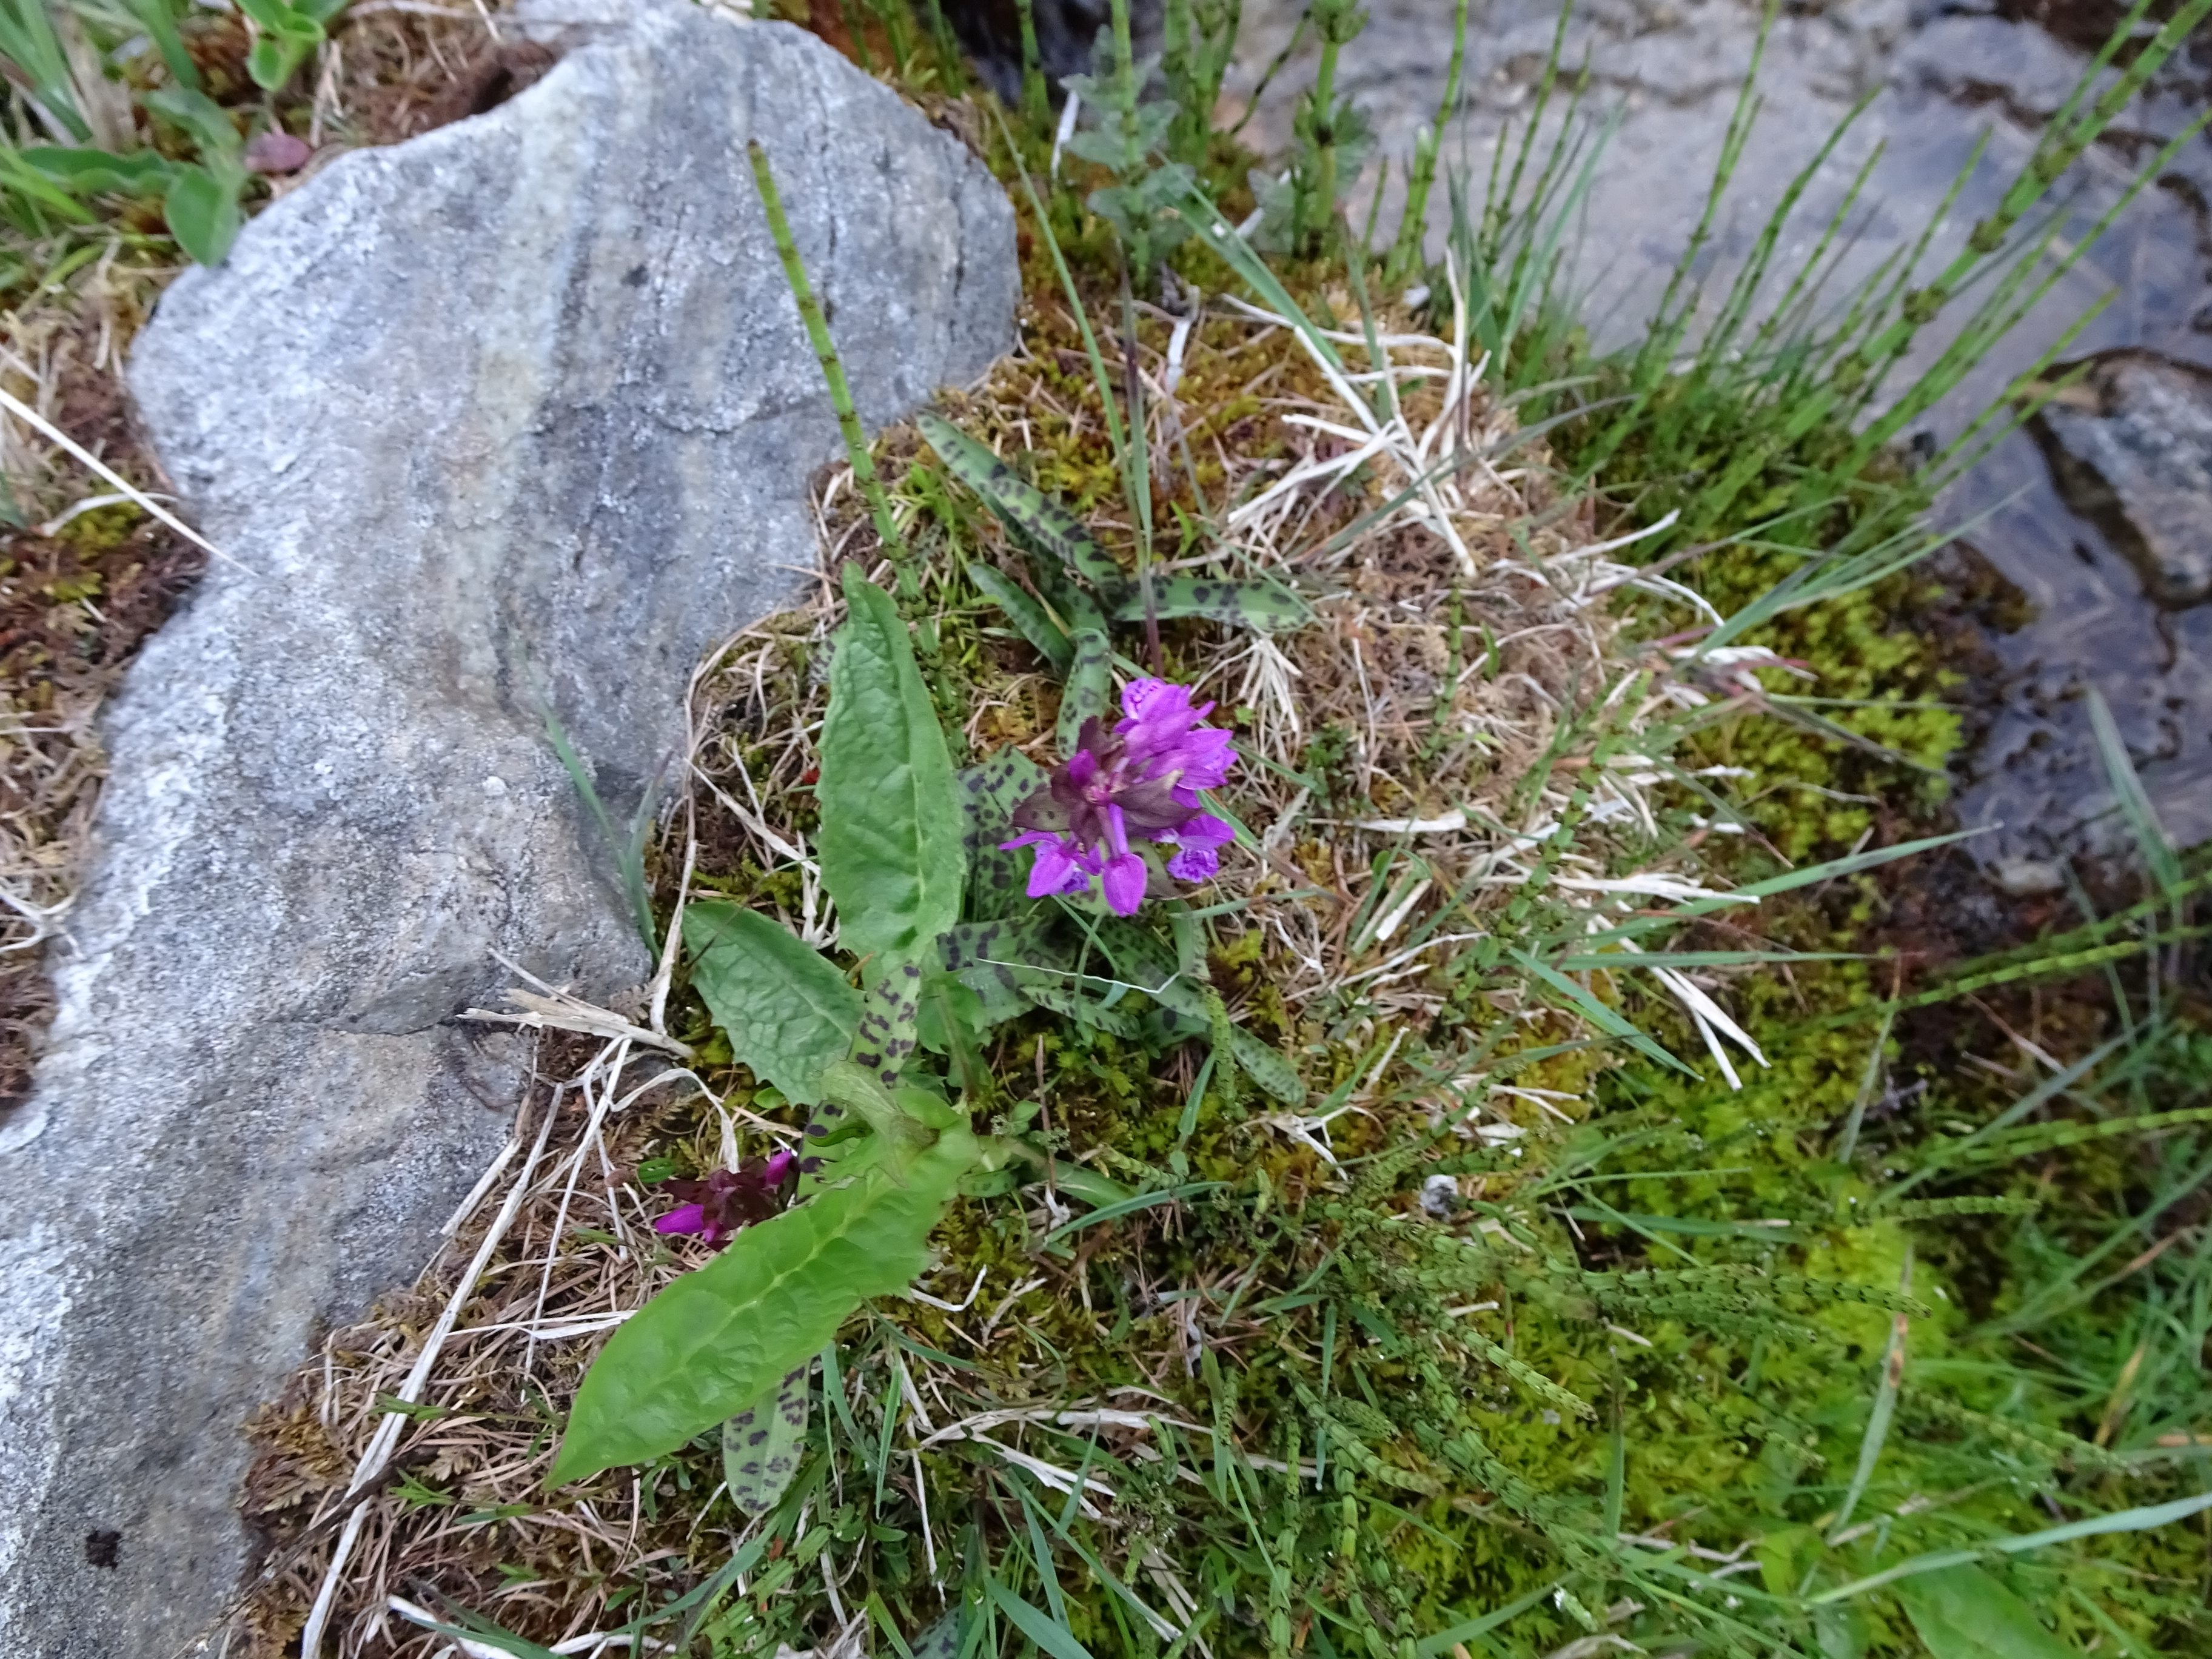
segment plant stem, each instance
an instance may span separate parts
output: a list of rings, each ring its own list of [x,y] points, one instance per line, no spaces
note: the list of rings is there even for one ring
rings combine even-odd
[[[1383,281],[1386,288],[1395,289],[1421,265],[1429,197],[1432,190],[1443,129],[1457,106],[1466,49],[1469,0],[1457,0],[1453,46],[1445,86],[1433,125],[1417,139],[1411,179],[1395,244],[1385,265]]]
[[[1152,569],[1152,533],[1148,429],[1138,356],[1138,332],[1133,287],[1126,258],[1121,276],[1125,396],[1127,406],[1128,428],[1126,480],[1137,526],[1138,581],[1143,605],[1149,666],[1156,677],[1164,672]]]
[[[894,518],[887,495],[873,468],[866,434],[856,411],[836,349],[792,235],[764,147],[755,138],[746,146],[757,186],[787,281],[817,356],[841,430],[857,486],[867,503],[884,549],[897,572],[901,598],[911,600],[919,592],[909,550]]]
[[[1023,100],[1024,113],[1034,131],[1041,132],[1050,127],[1049,94],[1043,72],[1035,22],[1034,0],[1018,0],[1020,36],[1023,60]]]
[[[967,77],[958,43],[945,19],[940,0],[927,0],[930,29],[940,76],[940,88],[949,95],[957,96],[966,89]]]

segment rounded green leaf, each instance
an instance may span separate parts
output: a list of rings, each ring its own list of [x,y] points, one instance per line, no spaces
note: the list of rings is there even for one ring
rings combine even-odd
[[[861,998],[825,957],[768,917],[727,901],[708,899],[686,905],[683,923],[684,945],[693,958],[692,981],[714,1020],[728,1035],[734,1057],[792,1100],[807,1105],[818,1102],[821,1070],[848,1054],[860,1019]]]
[[[1932,1659],[2072,1659],[2076,1652],[2048,1631],[2025,1602],[1980,1567],[1968,1564],[1922,1574],[1899,1582],[1894,1592]]]
[[[235,193],[208,170],[198,167],[178,167],[164,196],[165,212],[169,228],[181,247],[194,261],[210,267],[222,263],[242,222]]]

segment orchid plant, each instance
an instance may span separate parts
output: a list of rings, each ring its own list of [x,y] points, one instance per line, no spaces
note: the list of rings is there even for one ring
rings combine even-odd
[[[720,1253],[670,1285],[621,1326],[586,1376],[548,1480],[556,1486],[665,1453],[722,1425],[734,1493],[747,1508],[771,1502],[797,1460],[756,1446],[777,1424],[803,1423],[810,1363],[861,1301],[902,1290],[927,1264],[929,1232],[956,1194],[1004,1190],[1045,1158],[1018,1104],[1005,1114],[1010,1133],[979,1135],[970,1123],[995,1091],[977,1058],[989,1027],[1038,1006],[1156,1045],[1211,1036],[1221,1073],[1239,1070],[1287,1100],[1304,1093],[1286,1060],[1227,1020],[1205,974],[1200,929],[1186,916],[1171,917],[1170,939],[1137,915],[1148,902],[1214,877],[1233,826],[1205,807],[1204,792],[1223,786],[1237,757],[1230,732],[1205,723],[1215,706],[1159,678],[1132,679],[1115,711],[1091,680],[1072,679],[1062,718],[1065,759],[1048,774],[1012,749],[957,773],[895,601],[848,565],[843,585],[849,616],[835,639],[817,784],[819,868],[860,980],[764,915],[720,899],[689,902],[681,925],[694,986],[754,1076],[811,1111],[800,1146],[661,1188],[678,1202],[653,1224],[662,1237],[695,1236]],[[1055,1180],[1062,1196],[1097,1206],[1132,1197],[1133,1190],[1062,1159]]]

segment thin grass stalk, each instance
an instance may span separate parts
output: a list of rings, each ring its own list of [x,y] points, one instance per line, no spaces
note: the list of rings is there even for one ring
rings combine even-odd
[[[787,281],[821,368],[857,485],[867,504],[884,550],[896,569],[901,597],[910,601],[918,596],[918,583],[909,550],[898,526],[887,495],[873,467],[866,434],[857,413],[836,349],[793,237],[764,147],[756,139],[748,141],[748,153],[756,184]]]
[[[2000,319],[1970,326],[1918,382],[1863,434],[1853,458],[1862,463],[1947,392],[2002,337],[2019,324],[2108,231],[2122,212],[2212,123],[2212,110],[2191,123],[2154,156],[2084,237],[2077,240],[2045,274],[2043,281]],[[1977,315],[2000,310],[2021,285],[2032,262],[2023,259]],[[2212,0],[2205,0],[2207,11],[2212,11]]]
[[[855,18],[850,0],[837,0],[839,17],[853,46],[855,61],[864,73],[872,75],[874,71],[872,58],[865,37],[865,30]]]
[[[1041,133],[1049,129],[1051,119],[1048,91],[1042,68],[1035,20],[1034,0],[1017,0],[1023,65],[1023,104],[1024,115],[1033,131]]]
[[[909,19],[906,0],[871,0],[876,15],[884,28],[893,62],[892,66],[895,76],[902,82],[909,76],[910,46],[907,36],[906,24]]]
[[[1153,676],[1164,672],[1153,570],[1154,556],[1148,422],[1145,404],[1133,289],[1126,257],[1121,272],[1125,392],[1130,440],[1125,448],[1127,494],[1135,514],[1137,579],[1143,607],[1148,662]]]
[[[1397,238],[1385,264],[1382,279],[1386,288],[1395,289],[1423,264],[1428,200],[1432,191],[1443,131],[1457,107],[1465,57],[1468,17],[1468,0],[1455,0],[1453,46],[1445,84],[1432,125],[1416,139],[1414,158]]]
[[[1719,312],[1700,340],[1699,362],[1694,375],[1705,375],[1717,368],[1750,313],[1772,260],[1783,231],[1807,188],[1876,96],[1871,90],[1863,95],[1833,128],[1811,160],[1790,180],[1755,240],[1752,252],[1738,272]]]
[[[1675,308],[1702,251],[1712,235],[1714,224],[1763,103],[1755,92],[1758,76],[1778,9],[1776,0],[1768,0],[1755,40],[1752,60],[1733,108],[1704,208],[1682,253],[1670,274],[1668,283],[1655,312],[1653,327],[1635,362],[1634,377],[1640,384],[1655,380],[1672,359],[1696,309],[1694,290]]]
[[[1482,250],[1486,255],[1495,251],[1511,221],[1521,179],[1559,80],[1566,30],[1574,12],[1571,0],[1562,7],[1544,68],[1512,167],[1500,190],[1497,173],[1506,147],[1502,142],[1493,153],[1492,176],[1485,205]],[[1579,94],[1570,106],[1569,119],[1579,101]],[[1582,84],[1587,85],[1587,59]],[[1565,141],[1564,131],[1554,144]]]

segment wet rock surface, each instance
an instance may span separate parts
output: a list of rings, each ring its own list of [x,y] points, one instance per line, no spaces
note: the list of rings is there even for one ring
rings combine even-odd
[[[2060,0],[1985,8],[1899,0],[1834,0],[1784,9],[1759,60],[1760,114],[1696,272],[1724,284],[1802,169],[1813,169],[1776,258],[1784,271],[1808,255],[1863,166],[1869,182],[1846,230],[1854,243],[1825,297],[1832,302],[1916,240],[1986,136],[1986,146],[1923,258],[1925,270],[1948,260],[2015,176],[2122,9]],[[2112,799],[2085,711],[2087,689],[2105,696],[2166,828],[2183,844],[2212,837],[2212,607],[2171,608],[2172,571],[2149,589],[2109,527],[2144,522],[2155,510],[2130,496],[2118,510],[2077,511],[2063,495],[2035,441],[2012,437],[1955,489],[1942,508],[2026,599],[2034,620],[1995,642],[2002,664],[2001,712],[1964,769],[1961,810],[1969,823],[1999,827],[1975,844],[1990,866],[2110,843]],[[1638,338],[1698,218],[1742,81],[1757,52],[1759,8],[1747,0],[1592,0],[1575,7],[1564,58],[1591,67],[1590,111],[1617,122],[1570,240],[1572,280],[1601,344]],[[2096,303],[2117,297],[2067,348],[2070,356],[2142,349],[2182,364],[2212,364],[2212,145],[2200,134],[2118,218],[2106,238],[1928,418],[1928,434],[1946,442]],[[1453,8],[1444,0],[1370,0],[1369,27],[1345,50],[1338,82],[1368,111],[1393,166],[1382,219],[1390,225],[1415,133],[1436,118],[1447,74]],[[1502,138],[1518,144],[1559,19],[1555,0],[1498,0],[1474,6],[1462,96],[1444,131],[1443,161],[1471,170],[1478,195]],[[2118,198],[2132,176],[2212,100],[2212,40],[2198,39],[2061,184],[2061,237],[2079,240]],[[1290,42],[1303,8],[1293,0],[1248,0],[1241,94]],[[1310,40],[1262,96],[1251,128],[1264,145],[1287,142],[1293,99],[1312,77]],[[1899,370],[1917,374],[1948,342],[1939,327]],[[1863,95],[1872,102],[1822,160],[1820,149]],[[1440,188],[1431,234],[1444,222]]]
[[[2185,609],[2212,599],[2212,371],[2144,352],[2122,350],[2083,365],[2084,377],[2039,412],[2032,423],[2062,500],[2134,564],[2150,600],[2169,609]]]
[[[112,764],[91,870],[56,969],[59,1011],[31,1102],[0,1129],[0,1650],[58,1659],[170,1656],[218,1620],[247,1555],[232,1504],[247,1458],[240,1423],[307,1354],[318,1322],[342,1323],[420,1271],[449,1214],[507,1134],[531,1062],[525,1040],[454,1020],[514,981],[493,952],[600,1000],[640,981],[647,958],[544,723],[557,715],[619,817],[681,750],[687,678],[713,643],[789,598],[814,542],[807,479],[839,450],[836,426],[755,195],[743,145],[763,137],[866,418],[878,424],[981,373],[1012,341],[1018,278],[1011,209],[963,146],[807,34],[658,3],[631,6],[533,88],[486,116],[337,161],[248,226],[226,268],[180,278],[137,345],[131,378],[153,441],[191,512],[228,556],[134,665],[107,726]]]

